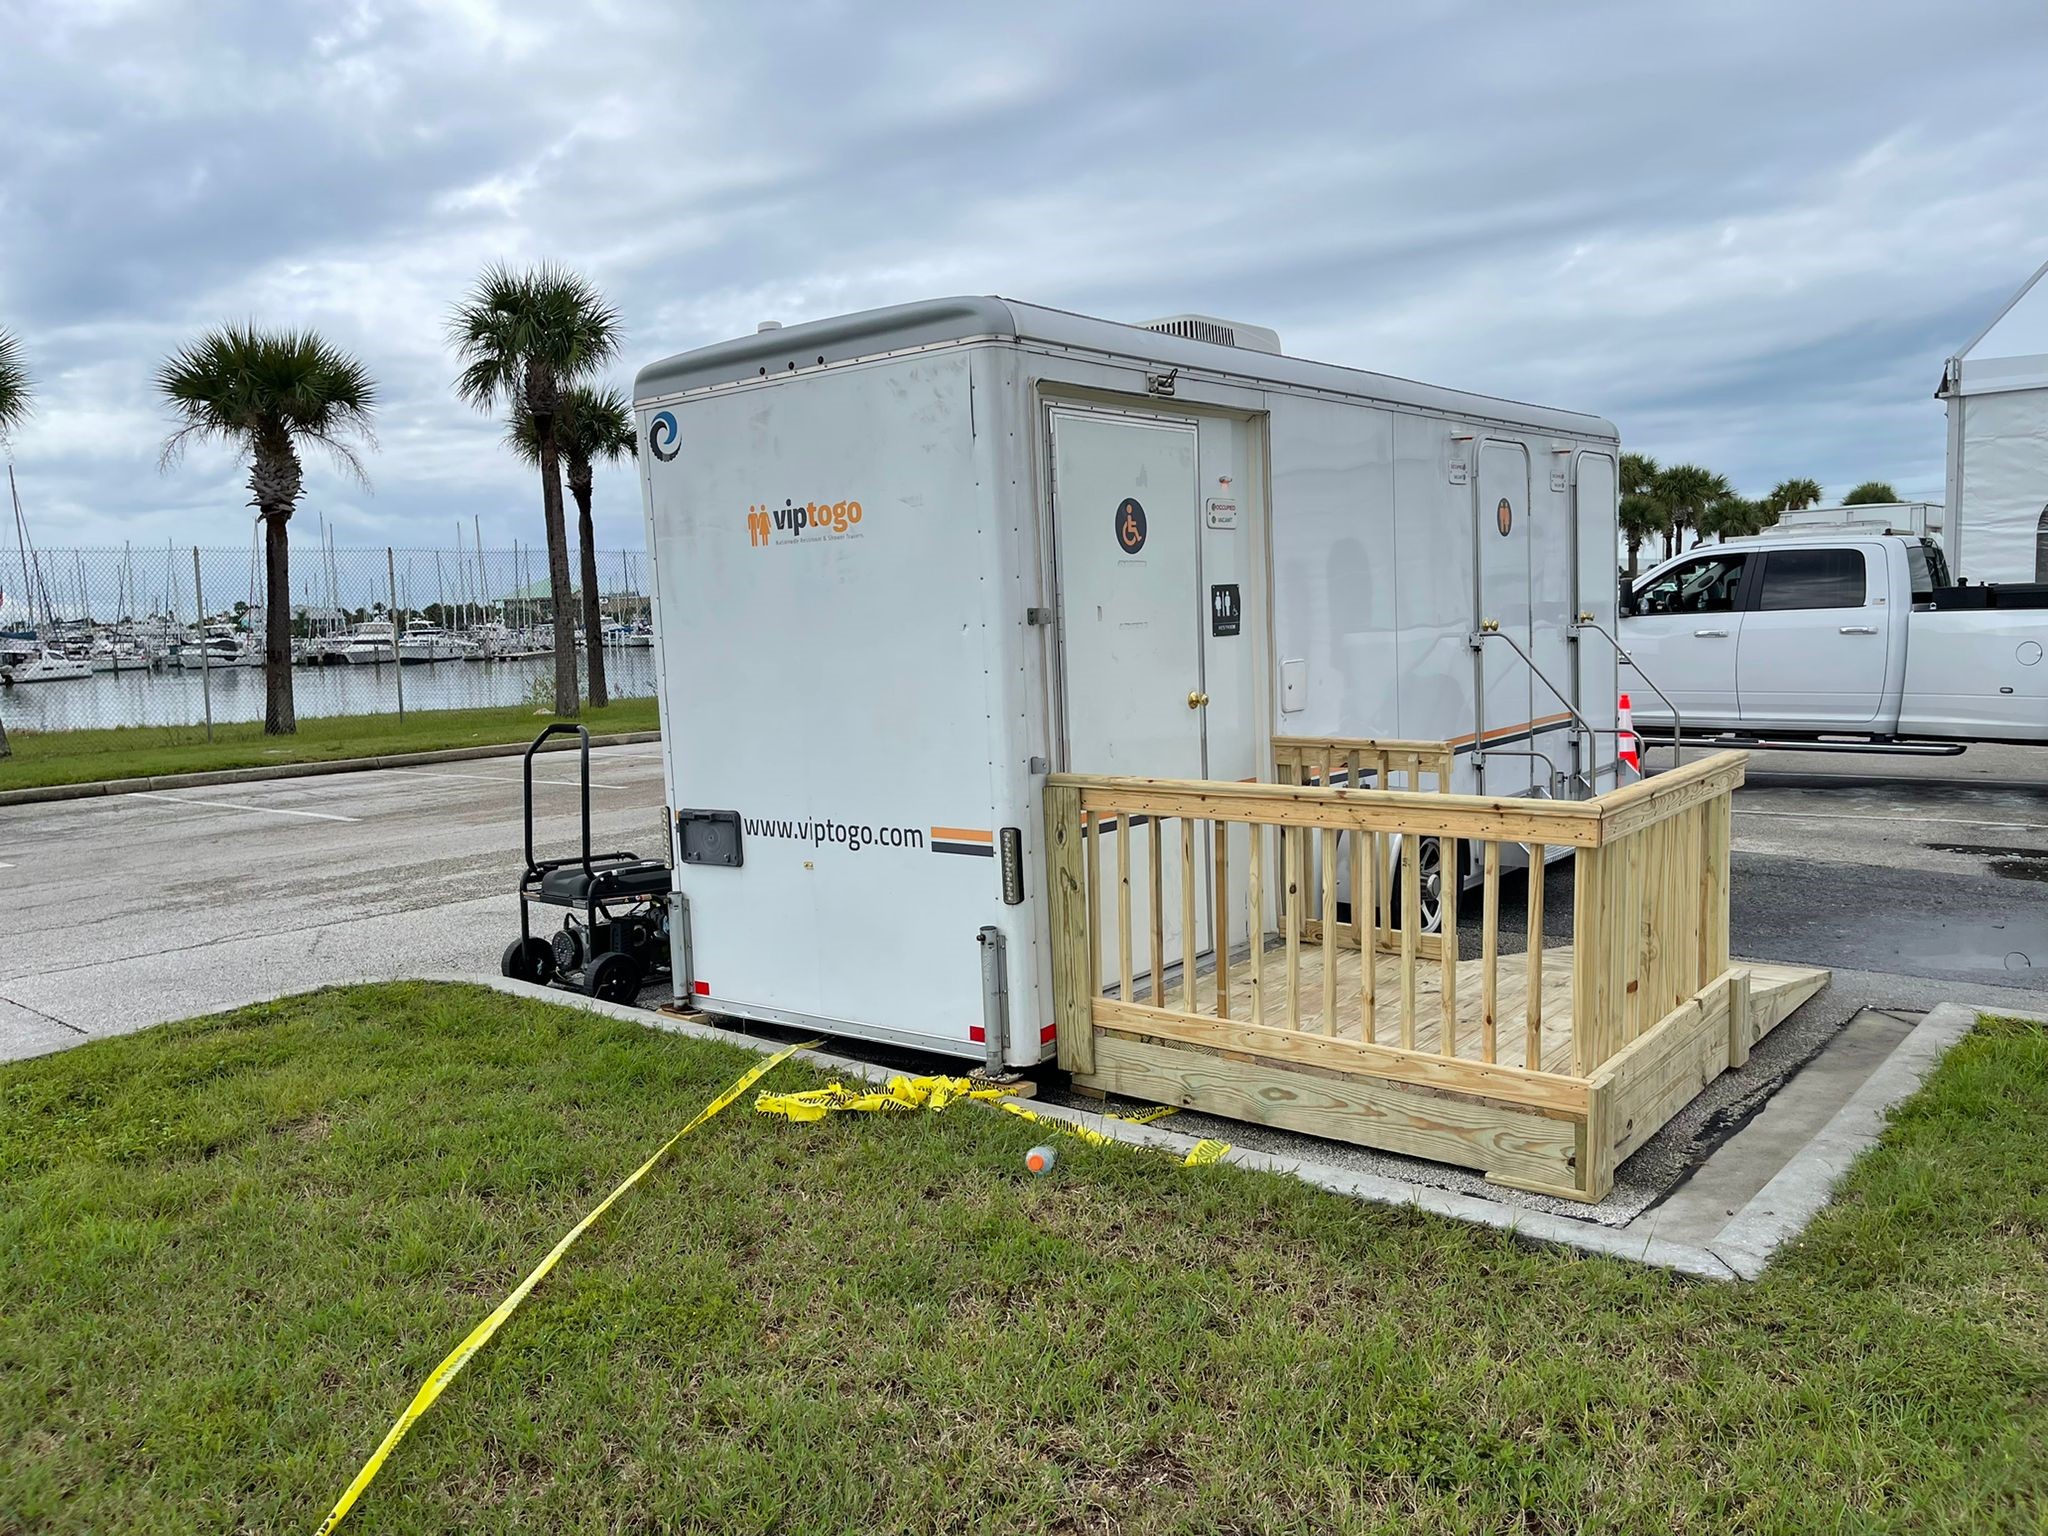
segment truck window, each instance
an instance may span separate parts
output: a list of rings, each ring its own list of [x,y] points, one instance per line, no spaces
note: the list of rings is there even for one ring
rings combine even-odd
[[[1809,609],[1852,608],[1864,606],[1866,598],[1866,560],[1862,551],[1853,549],[1774,550],[1766,554],[1757,606],[1762,611]]]
[[[1693,559],[1667,571],[1637,590],[1635,612],[1642,614],[1689,614],[1733,612],[1747,558],[1745,554],[1734,553]]]
[[[1941,548],[1930,540],[1922,539],[1905,546],[1910,575],[1912,600],[1917,603],[1931,601],[1935,590],[1952,585]]]

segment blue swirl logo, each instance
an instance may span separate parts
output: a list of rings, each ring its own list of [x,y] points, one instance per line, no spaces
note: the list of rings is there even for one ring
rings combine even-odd
[[[679,431],[676,419],[671,411],[664,410],[657,413],[651,420],[648,431],[649,445],[656,459],[665,462],[674,460],[679,453]]]

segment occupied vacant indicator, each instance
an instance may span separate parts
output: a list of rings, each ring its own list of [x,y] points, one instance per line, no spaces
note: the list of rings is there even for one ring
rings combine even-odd
[[[1211,632],[1214,637],[1239,636],[1241,619],[1240,585],[1233,583],[1211,585]]]

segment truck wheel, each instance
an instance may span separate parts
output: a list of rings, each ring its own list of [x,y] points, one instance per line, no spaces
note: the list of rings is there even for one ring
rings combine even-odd
[[[594,957],[584,968],[583,985],[587,995],[617,1003],[632,1003],[638,995],[644,970],[638,959],[624,952],[605,952]]]
[[[1403,839],[1402,852],[1393,869],[1392,922],[1397,929],[1408,926],[1411,920],[1407,907],[1406,875],[1401,863],[1413,846],[1418,860],[1418,894],[1421,918],[1416,931],[1431,935],[1442,931],[1443,920],[1444,876],[1440,839],[1432,838]]]
[[[501,958],[501,974],[509,978],[518,979],[544,985],[552,980],[556,968],[552,949],[545,941],[530,937],[511,942]]]

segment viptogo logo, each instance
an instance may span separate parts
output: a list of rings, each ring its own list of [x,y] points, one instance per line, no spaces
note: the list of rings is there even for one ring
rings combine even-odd
[[[829,502],[816,501],[798,505],[789,499],[780,507],[764,504],[749,506],[746,516],[750,547],[797,542],[807,537],[814,540],[859,536],[856,531],[863,518],[862,504],[854,499]]]

